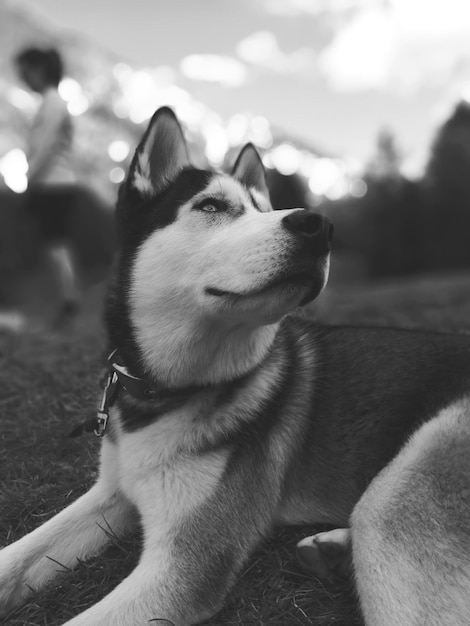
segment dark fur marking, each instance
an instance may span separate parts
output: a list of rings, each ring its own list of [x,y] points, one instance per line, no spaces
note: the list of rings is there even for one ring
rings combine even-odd
[[[151,233],[170,224],[176,219],[178,208],[206,188],[214,174],[208,171],[191,168],[185,168],[178,175],[175,181],[154,198],[142,201],[142,198],[134,188],[127,185],[120,193],[116,211],[116,216],[121,246],[125,252],[136,249]]]
[[[132,398],[127,395],[123,395],[119,400],[120,416],[120,421],[123,431],[127,433],[135,432],[148,426],[155,422],[168,413],[184,405],[187,401],[186,397],[166,399],[161,402],[142,401]]]
[[[187,403],[191,403],[195,396],[166,399],[160,403],[147,401],[143,402],[123,394],[119,401],[121,410],[120,421],[125,432],[135,432],[151,424],[169,412]],[[237,379],[224,382],[203,389],[197,395],[202,396],[207,403],[207,408],[202,419],[209,421],[213,412],[220,412],[224,405],[230,406],[233,399],[244,387],[248,385],[260,366]],[[224,444],[225,440],[223,436],[220,441],[208,441],[206,446],[200,451],[202,455],[208,451],[217,449]]]
[[[105,311],[105,323],[107,328],[110,348],[118,347],[119,351],[130,370],[138,377],[144,377],[146,373],[143,367],[143,362],[130,319],[129,303],[130,277],[137,249],[152,233],[169,225],[176,219],[178,208],[206,188],[213,176],[211,172],[189,168],[181,171],[174,182],[156,198],[143,202],[138,192],[127,183],[121,190],[116,212],[116,216],[121,247],[121,252],[114,278],[109,287]]]

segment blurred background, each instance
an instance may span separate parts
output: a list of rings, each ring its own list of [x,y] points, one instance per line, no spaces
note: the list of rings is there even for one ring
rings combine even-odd
[[[170,105],[184,125],[196,165],[229,168],[241,145],[250,140],[258,147],[265,164],[274,208],[308,206],[329,215],[335,227],[330,283],[308,312],[321,322],[470,332],[470,0],[0,0],[0,418],[2,426],[0,441],[0,536],[15,540],[78,495],[94,480],[96,443],[66,438],[72,428],[90,417],[97,398],[106,341],[100,320],[105,288],[115,253],[114,203],[136,145],[155,109]],[[213,618],[212,624],[357,624],[352,586],[324,585],[297,574],[293,556],[298,536],[283,536],[252,559],[222,616]],[[14,61],[18,52],[31,46],[58,49],[66,68],[50,100],[73,128],[73,149],[69,154],[77,188],[64,219],[58,206],[46,215],[47,229],[41,227],[29,207],[33,184],[27,157],[32,131],[46,99],[22,81]],[[78,577],[70,576],[11,616],[8,625],[63,624],[80,608],[92,604],[132,569],[138,550],[132,543],[107,556],[108,569],[100,563],[80,563]],[[75,290],[75,304],[61,313],[79,312],[68,332],[56,332],[66,288]],[[69,243],[51,249],[54,212]],[[67,250],[73,251],[74,270],[71,274]]]
[[[23,207],[27,184],[26,136],[41,100],[19,80],[12,60],[17,51],[28,46],[54,46],[62,53],[66,70],[58,91],[74,121],[74,167],[85,198],[72,223],[80,241],[80,276],[85,288],[101,283],[107,276],[114,250],[113,203],[138,139],[156,107],[170,105],[184,124],[196,164],[226,168],[244,142],[253,141],[264,157],[274,207],[312,206],[329,215],[336,227],[331,278],[332,287],[373,280],[423,274],[468,272],[470,265],[470,6],[467,0],[101,0],[0,0],[0,306],[30,311],[45,309],[54,301],[55,288],[42,251],[41,236],[29,223]]]

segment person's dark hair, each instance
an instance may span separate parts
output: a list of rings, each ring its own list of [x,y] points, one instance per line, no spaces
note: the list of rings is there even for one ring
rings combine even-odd
[[[40,68],[44,73],[45,79],[52,85],[57,86],[62,79],[63,75],[63,64],[62,59],[58,51],[54,48],[43,49],[34,47],[30,47],[19,52],[15,57],[15,61],[17,65],[24,64],[34,68]]]

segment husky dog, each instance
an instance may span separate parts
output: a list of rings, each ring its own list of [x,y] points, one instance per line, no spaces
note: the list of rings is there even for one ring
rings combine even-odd
[[[94,429],[103,437],[100,476],[91,490],[62,512],[0,553],[0,604],[4,614],[54,577],[57,561],[68,567],[103,550],[108,538],[103,525],[123,534],[138,512],[144,535],[143,553],[135,570],[106,597],[67,623],[71,626],[142,626],[152,620],[183,626],[196,624],[216,613],[252,551],[276,524],[331,524],[338,529],[302,541],[298,548],[301,561],[326,574],[335,564],[328,555],[350,553],[366,626],[456,626],[470,623],[470,343],[469,337],[376,328],[320,327],[294,312],[318,295],[327,281],[332,226],[324,216],[300,209],[271,210],[261,159],[250,143],[241,152],[230,175],[192,168],[182,130],[170,108],[157,110],[137,150],[116,206],[121,255],[108,297],[106,319],[111,355],[108,382]]]

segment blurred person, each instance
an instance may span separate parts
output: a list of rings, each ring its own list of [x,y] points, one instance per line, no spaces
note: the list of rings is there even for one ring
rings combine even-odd
[[[30,129],[27,144],[28,177],[27,210],[38,223],[42,239],[58,280],[60,288],[60,307],[54,323],[56,327],[62,326],[75,317],[79,309],[80,293],[69,234],[70,213],[77,193],[76,179],[72,162],[73,124],[66,104],[59,94],[58,86],[63,76],[63,62],[57,50],[53,48],[45,49],[30,47],[19,52],[14,59],[19,76],[31,90],[42,95],[41,103]]]

